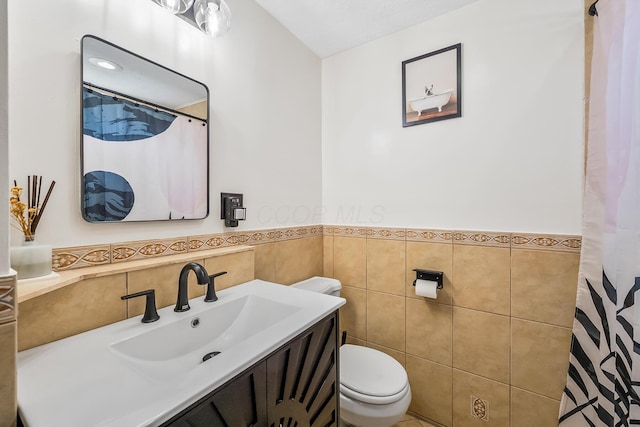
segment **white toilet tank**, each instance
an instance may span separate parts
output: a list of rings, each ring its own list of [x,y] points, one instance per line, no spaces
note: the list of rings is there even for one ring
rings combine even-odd
[[[315,276],[308,279],[295,283],[290,286],[309,291],[321,293],[336,296],[340,296],[341,284],[339,280],[331,278]]]

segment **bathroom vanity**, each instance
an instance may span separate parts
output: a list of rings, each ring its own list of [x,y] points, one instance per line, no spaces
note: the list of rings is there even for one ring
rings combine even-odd
[[[216,302],[205,303],[201,297],[190,300],[191,310],[177,314],[171,306],[158,310],[160,320],[149,324],[140,323],[140,316],[18,353],[18,400],[20,416],[27,427],[146,426],[205,426],[337,425],[339,417],[338,366],[338,308],[346,302],[342,298],[312,293],[258,279],[220,291]]]
[[[214,391],[161,426],[181,427],[204,426],[218,427],[235,426],[291,426],[296,425],[300,427],[338,425],[339,415],[339,395],[337,379],[338,356],[337,329],[338,316],[335,312],[303,333],[299,336],[225,385]]]

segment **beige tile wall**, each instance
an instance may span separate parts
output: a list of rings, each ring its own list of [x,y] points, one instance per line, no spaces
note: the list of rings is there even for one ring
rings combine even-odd
[[[15,274],[10,276],[0,277],[0,426],[12,427],[16,425],[17,402],[16,397],[16,351],[17,347],[16,316],[15,294],[16,280]]]
[[[259,244],[254,247],[256,256],[255,271],[255,278],[287,285],[306,279],[313,276],[323,275],[323,235],[316,236],[269,243]]]
[[[178,278],[184,262],[85,280],[20,303],[18,322],[18,351],[23,350],[57,340],[121,320],[142,314],[144,310],[144,299],[138,298],[123,301],[119,298],[123,295],[151,288],[156,290],[156,304],[158,308],[174,305],[176,302]],[[216,279],[216,289],[221,289],[254,279],[254,250],[247,251],[200,259],[194,254],[193,261],[203,264],[211,275],[221,270],[229,273]],[[204,295],[206,289],[196,283],[194,274],[189,275],[189,298]]]
[[[557,426],[559,403],[566,375],[577,284],[580,238],[576,236],[390,229],[325,226],[323,274],[341,280],[346,303],[341,312],[341,328],[347,330],[350,342],[380,349],[400,361],[407,369],[413,393],[410,411],[440,425],[457,427],[476,426],[527,426],[546,427]],[[415,278],[414,268],[444,271],[444,288],[435,300],[416,296],[412,283]]]
[[[119,296],[152,288],[156,290],[156,304],[158,308],[174,305],[176,301],[178,277],[185,262],[180,262],[119,274],[85,280],[20,303],[20,315],[18,323],[18,351],[23,350],[57,340],[121,320],[142,314],[144,310],[144,299],[140,298],[122,301]],[[206,258],[198,258],[198,251],[193,252],[193,261],[200,263],[212,274],[222,271],[228,272],[216,279],[216,289],[221,290],[257,278],[284,284],[289,284],[317,275],[321,275],[323,271],[323,238],[321,234],[308,236],[315,233],[304,232],[304,227],[292,232],[274,230],[268,231],[270,238],[261,238],[252,234],[256,244],[252,250]],[[172,246],[168,239],[164,244],[153,242],[133,242],[111,245],[112,248],[148,248],[158,245],[165,249]],[[205,288],[197,284],[194,274],[189,275],[189,297],[205,295]],[[193,237],[190,242],[199,241],[207,248],[225,246],[204,238]],[[233,237],[233,244],[244,243],[237,233],[225,237],[227,243]],[[139,250],[137,255],[132,252],[131,259],[140,259]],[[74,249],[65,249],[65,253],[73,253]]]
[[[322,236],[322,226],[314,225],[276,229],[240,231],[202,235],[177,237],[164,239],[147,240],[62,248],[54,248],[52,256],[52,264],[53,270],[58,271],[70,270],[90,266],[95,266],[181,254],[194,253],[201,251],[241,245],[257,245],[295,240],[318,236]]]
[[[348,302],[341,312],[341,328],[349,332],[349,341],[381,350],[395,358],[407,368],[414,396],[410,411],[443,426],[556,426],[557,412],[567,366],[571,323],[573,318],[580,240],[574,236],[547,236],[397,229],[324,227],[324,234],[270,232],[252,234],[253,251],[229,254],[219,257],[193,260],[203,263],[209,272],[229,271],[216,282],[218,290],[255,278],[288,284],[316,275],[334,276],[343,282],[343,295]],[[18,348],[22,350],[142,313],[143,301],[120,301],[119,295],[152,287],[156,290],[159,307],[175,304],[176,281],[183,263],[179,263],[84,281],[21,303],[18,327]],[[435,300],[416,297],[413,286],[414,267],[444,271],[444,288]],[[471,415],[472,397],[486,407],[486,421]],[[205,290],[190,277],[190,296],[203,294]],[[208,247],[220,242],[199,239]],[[243,238],[237,238],[235,244],[247,243]]]

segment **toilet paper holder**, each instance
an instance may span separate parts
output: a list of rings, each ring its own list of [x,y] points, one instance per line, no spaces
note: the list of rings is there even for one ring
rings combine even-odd
[[[416,280],[424,280],[433,281],[437,282],[437,289],[443,289],[443,272],[439,271],[435,271],[422,269],[413,269],[416,273],[416,278],[413,282],[413,286],[417,285],[416,284]]]

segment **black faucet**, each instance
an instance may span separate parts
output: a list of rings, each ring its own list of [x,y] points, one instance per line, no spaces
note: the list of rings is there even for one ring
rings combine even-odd
[[[160,317],[157,312],[155,304],[155,289],[149,289],[143,291],[131,294],[125,295],[121,297],[122,300],[126,300],[128,299],[142,296],[146,296],[146,302],[144,314],[140,322],[149,323],[157,321]]]
[[[205,298],[205,302],[213,302],[218,300],[218,297],[216,296],[215,289],[215,281],[214,283],[215,278],[225,274],[227,274],[226,270],[209,276],[209,284],[208,284]]]
[[[188,262],[182,269],[179,277],[177,303],[173,311],[182,312],[189,310],[190,308],[188,300],[188,280],[189,271],[193,270],[197,278],[198,284],[203,285],[208,285],[210,281],[208,274],[203,266],[194,262]]]

